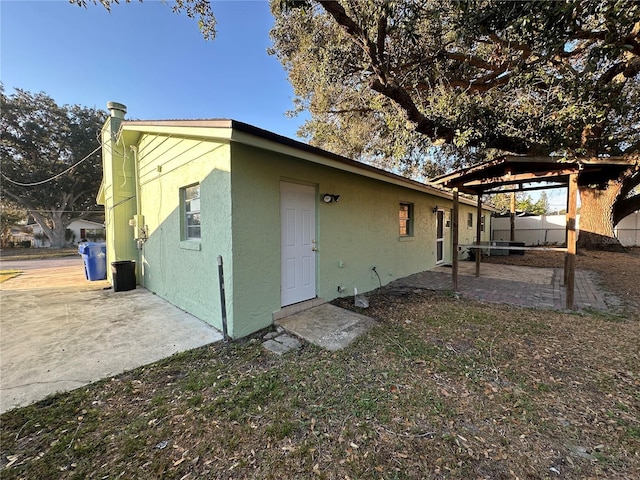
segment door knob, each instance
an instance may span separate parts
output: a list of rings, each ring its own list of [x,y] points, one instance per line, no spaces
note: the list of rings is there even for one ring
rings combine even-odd
[[[318,252],[318,249],[315,245],[313,248],[312,246],[312,251],[316,252],[317,250]]]

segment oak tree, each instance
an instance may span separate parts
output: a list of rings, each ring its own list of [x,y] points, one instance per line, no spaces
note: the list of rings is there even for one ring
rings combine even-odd
[[[386,1],[380,0],[271,0],[276,23],[272,31],[273,52],[283,64],[296,93],[296,109],[310,111],[311,117],[300,132],[312,143],[340,153],[376,161],[386,160],[391,168],[414,170],[433,165],[433,153],[440,153],[436,167],[445,168],[481,161],[501,154],[554,155],[573,157],[624,156],[638,160],[640,149],[640,3],[611,0],[521,1],[455,0]],[[627,215],[640,208],[640,196],[633,190],[640,182],[640,171],[632,167],[615,180],[579,184],[582,206],[580,243],[615,242],[613,227]]]
[[[65,230],[72,221],[82,218],[96,218],[96,198],[102,177],[101,151],[98,134],[105,119],[105,113],[99,110],[75,105],[60,106],[50,97],[43,93],[34,94],[16,88],[14,95],[6,95],[0,87],[0,99],[2,103],[2,114],[0,118],[0,156],[2,167],[0,198],[12,201],[27,211],[41,227],[49,239],[53,248],[59,248],[65,245]]]

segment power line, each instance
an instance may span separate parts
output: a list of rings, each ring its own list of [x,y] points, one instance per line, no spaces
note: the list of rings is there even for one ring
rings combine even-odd
[[[104,210],[70,210],[72,211],[66,210],[56,210],[57,212],[62,213],[104,213]],[[51,210],[45,210],[25,209],[30,212],[45,213],[51,213]]]
[[[2,177],[6,180],[13,184],[24,187],[29,187],[41,185],[52,181],[68,172],[88,159],[99,150],[103,147],[100,145],[94,150],[82,159],[65,170],[54,176],[48,179],[42,181],[31,183],[23,183],[12,180],[2,173]]]

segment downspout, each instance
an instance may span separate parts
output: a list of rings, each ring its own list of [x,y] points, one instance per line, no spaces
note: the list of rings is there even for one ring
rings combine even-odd
[[[134,156],[134,178],[136,201],[136,214],[134,217],[134,234],[138,256],[136,268],[136,276],[139,280],[139,284],[144,287],[144,279],[143,256],[142,251],[147,238],[147,233],[143,215],[141,213],[142,209],[141,200],[141,188],[139,180],[138,145],[131,145],[130,148]]]

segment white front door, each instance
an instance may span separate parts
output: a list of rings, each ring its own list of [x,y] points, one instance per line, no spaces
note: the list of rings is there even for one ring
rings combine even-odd
[[[281,305],[286,306],[316,297],[316,244],[315,229],[316,191],[315,187],[290,183],[281,182],[280,186],[281,226]]]
[[[438,209],[437,214],[436,242],[436,264],[442,263],[444,260],[444,212]]]

